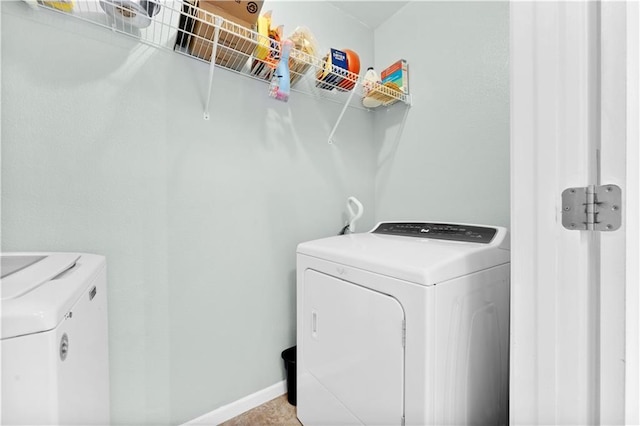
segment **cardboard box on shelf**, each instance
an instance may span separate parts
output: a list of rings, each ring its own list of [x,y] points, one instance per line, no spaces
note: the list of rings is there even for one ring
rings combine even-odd
[[[382,84],[390,82],[395,83],[403,93],[408,94],[409,92],[408,69],[407,61],[403,59],[400,59],[382,71],[380,75]]]
[[[250,54],[246,54],[233,50],[231,50],[223,46],[219,46],[216,55],[216,64],[228,69],[232,69],[238,71],[242,71],[244,67],[248,64],[248,59],[250,58]]]
[[[260,0],[243,1],[239,0],[200,0],[201,6],[202,8],[204,3],[223,10],[232,16],[244,22],[251,24],[256,24],[264,1]]]
[[[189,46],[191,54],[206,60],[211,60],[215,27],[209,23],[213,24],[214,17],[210,14],[219,16],[225,19],[219,31],[218,48],[216,55],[215,62],[219,65],[239,71],[243,68],[257,44],[254,25],[244,22],[208,2],[199,2],[199,9],[194,9],[195,16],[192,34],[190,38]]]

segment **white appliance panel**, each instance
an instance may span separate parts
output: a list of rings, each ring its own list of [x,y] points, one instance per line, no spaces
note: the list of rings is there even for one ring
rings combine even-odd
[[[436,313],[436,340],[434,346],[436,369],[435,389],[439,390],[438,398],[440,407],[436,412],[435,425],[467,425],[502,426],[507,424],[508,388],[509,283],[508,279],[509,267],[505,265],[452,280],[436,287],[433,294]]]
[[[344,424],[353,424],[354,417],[360,423],[370,425],[401,425],[404,409],[403,401],[404,371],[403,322],[405,318],[402,306],[392,297],[313,270],[305,270],[303,331],[304,363],[309,373],[315,380],[303,380],[302,385],[308,384],[307,389],[299,394],[302,398],[332,398],[321,394],[329,393],[344,405],[346,410],[337,411],[329,410],[303,414],[305,425]]]
[[[0,341],[0,350],[2,354],[2,425],[47,425],[58,419],[57,380],[57,357],[59,341],[56,330],[52,330],[47,332],[34,334]]]
[[[106,265],[104,257],[90,254],[38,254],[2,253],[3,264],[12,264],[13,273],[2,279],[2,287],[17,290],[9,295],[2,295],[2,337],[0,344],[2,359],[2,424],[21,425],[47,424],[82,425],[109,425],[109,388]],[[42,259],[34,263],[27,262],[29,256]],[[30,289],[26,293],[18,289]]]
[[[298,253],[323,259],[415,283],[429,286],[495,266],[508,263],[510,259],[509,242],[506,229],[496,228],[497,232],[489,243],[483,244],[472,242],[429,239],[371,233],[357,233],[332,237],[301,243],[297,249]]]
[[[106,337],[108,334],[106,288],[106,275],[103,271],[88,288],[71,310],[72,316],[66,319],[58,329],[58,336],[68,335],[68,352],[65,360],[61,361],[59,357],[57,363],[59,378],[58,384],[59,412],[60,424],[73,425],[109,425],[109,380],[108,341]]]
[[[406,324],[404,357],[403,400],[404,424],[420,426],[475,425],[506,425],[508,417],[509,297],[510,274],[508,232],[503,228],[495,228],[495,237],[483,243],[450,240],[466,238],[460,225],[445,225],[445,232],[422,239],[407,236],[359,234],[324,239],[299,244],[297,253],[298,367],[298,417],[304,425],[335,425],[382,424],[374,419],[365,421],[350,399],[351,395],[338,394],[309,351],[325,330],[324,311],[337,312],[332,328],[338,335],[335,345],[350,345],[354,332],[348,329],[349,315],[358,315],[358,302],[344,304],[343,299],[366,297],[369,292],[388,297],[398,304]],[[366,322],[371,327],[381,327],[395,314],[371,307],[371,302],[361,301],[380,323]],[[411,233],[423,232],[420,224],[411,223],[406,229]],[[375,394],[386,390],[371,382],[367,391]],[[366,406],[362,405],[358,410],[376,410],[375,399]],[[349,295],[341,294],[349,286],[358,290]],[[315,299],[323,300],[323,312],[319,312]],[[398,424],[393,418],[385,423]],[[325,354],[336,358],[342,354]],[[344,383],[345,389],[354,384]]]

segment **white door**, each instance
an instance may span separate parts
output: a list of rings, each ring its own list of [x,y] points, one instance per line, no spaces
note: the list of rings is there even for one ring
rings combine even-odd
[[[638,359],[638,167],[638,2],[511,2],[511,190],[512,274],[510,410],[511,424],[639,424]],[[569,230],[562,226],[563,207],[560,195],[566,188],[613,184],[622,188],[622,227],[612,232]]]
[[[311,424],[325,425],[330,424],[353,424],[352,417],[364,425],[401,425],[403,416],[404,358],[403,331],[404,311],[397,300],[387,295],[311,270],[306,270],[304,278],[303,337],[303,355],[306,368],[321,387],[331,393],[349,413],[349,417],[338,417],[340,412],[326,408],[315,418],[306,420]],[[300,397],[314,398],[312,390]],[[299,404],[306,403],[298,399]]]

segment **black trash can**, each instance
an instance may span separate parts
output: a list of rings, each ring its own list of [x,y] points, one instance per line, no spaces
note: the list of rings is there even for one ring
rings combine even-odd
[[[288,396],[288,401],[291,405],[296,406],[296,373],[297,375],[296,366],[296,345],[283,351],[281,355],[284,361],[286,373],[287,390]]]

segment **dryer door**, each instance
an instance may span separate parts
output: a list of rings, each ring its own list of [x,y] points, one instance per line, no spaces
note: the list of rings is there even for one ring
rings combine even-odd
[[[303,366],[308,377],[298,384],[298,413],[304,424],[332,424],[401,425],[403,416],[404,358],[403,328],[404,312],[399,302],[392,297],[334,277],[307,269],[304,276],[304,290],[303,319],[304,335],[302,345]],[[329,400],[334,401],[330,407],[326,405]]]

